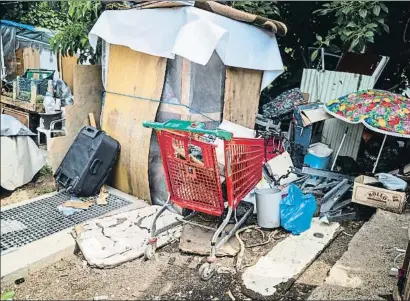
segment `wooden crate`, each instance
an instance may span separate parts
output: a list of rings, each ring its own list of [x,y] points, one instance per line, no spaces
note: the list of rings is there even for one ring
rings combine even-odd
[[[377,182],[377,179],[363,175],[356,178],[354,183],[352,200],[353,202],[365,205],[382,209],[398,213],[401,213],[404,209],[406,201],[406,192],[399,192],[367,185],[373,182]]]

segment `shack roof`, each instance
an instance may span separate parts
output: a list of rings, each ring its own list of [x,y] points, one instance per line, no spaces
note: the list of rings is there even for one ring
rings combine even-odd
[[[28,41],[48,44],[50,39],[54,34],[50,30],[33,26],[31,25],[20,23],[8,20],[0,20],[0,24],[2,29],[2,32],[7,30],[9,28],[15,29],[15,34],[17,39],[27,40]]]
[[[251,23],[250,14],[245,15],[227,16],[232,10],[224,11],[221,4],[210,2],[208,6],[203,9],[190,6],[142,9],[112,10],[105,10],[89,33],[90,44],[96,48],[98,37],[111,44],[127,46],[133,50],[156,56],[174,59],[176,54],[193,62],[203,65],[207,64],[214,51],[218,54],[225,66],[229,66],[264,71],[261,90],[270,84],[284,69],[276,37],[272,26],[254,26],[255,18]],[[282,32],[286,32],[286,26],[282,23],[275,21],[276,31],[280,28]],[[217,9],[219,13],[209,12]],[[203,5],[196,1],[195,5]]]
[[[283,36],[287,34],[287,29],[286,25],[282,22],[275,20],[270,19],[257,15],[238,10],[229,6],[213,1],[141,1],[134,7],[143,9],[156,8],[169,8],[173,7],[190,5],[231,19],[251,24],[266,29],[279,36]]]

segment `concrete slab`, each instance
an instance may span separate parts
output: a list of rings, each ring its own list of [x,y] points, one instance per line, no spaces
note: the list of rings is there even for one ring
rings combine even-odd
[[[86,222],[74,228],[77,235],[76,241],[84,256],[90,265],[101,268],[113,267],[137,258],[143,255],[145,250],[149,234],[149,230],[156,213],[162,208],[159,206],[151,206],[143,208],[114,214]],[[182,226],[178,225],[158,235],[157,247],[160,247],[179,238]],[[166,227],[174,223],[179,215],[166,210],[158,219],[156,223],[158,230]]]
[[[259,259],[255,265],[246,269],[242,276],[243,282],[246,288],[255,292],[263,296],[268,296],[272,295],[277,291],[276,287],[281,283],[285,283],[291,278],[296,279],[333,239],[339,228],[339,223],[333,223],[328,225],[321,222],[315,217],[312,221],[311,228],[298,236],[290,236],[280,242],[265,256]]]
[[[342,287],[328,284],[324,284],[319,291],[317,288],[313,291],[308,300],[386,300],[373,292],[366,290],[367,289],[362,290],[358,288],[353,289],[351,288]]]
[[[179,246],[179,249],[184,252],[189,253],[201,255],[209,255],[211,246],[210,243],[215,231],[210,230],[199,227],[193,226],[186,224],[183,228],[181,235]],[[240,247],[239,243],[234,236],[217,251],[217,256],[234,256],[240,251]],[[228,226],[227,228],[228,232],[229,230]]]
[[[49,236],[33,242],[1,256],[0,258],[1,264],[1,285],[6,285],[35,271],[41,269],[58,261],[65,257],[72,256],[76,247],[76,243],[71,234],[73,228],[69,228]],[[128,195],[113,188],[107,187],[108,193],[127,199],[133,203],[117,210],[107,213],[106,216],[149,206],[146,202],[139,200],[132,196]],[[44,198],[56,194],[56,192],[47,194],[25,201],[1,207],[1,211],[21,206]]]
[[[75,242],[71,234],[71,229],[67,229],[65,230],[26,245],[14,251],[1,256],[1,284],[5,285],[12,282],[17,279],[25,277],[30,273],[54,263],[63,258],[74,254]]]
[[[401,214],[401,215],[381,210],[377,210],[376,214],[366,223],[362,227],[350,241],[348,250],[332,268],[323,285],[315,289],[309,299],[314,300],[331,298],[340,300],[349,298],[358,299],[362,296],[366,296],[368,300],[370,296],[383,296],[391,294],[392,291],[396,284],[397,280],[393,277],[388,276],[389,270],[393,265],[393,261],[396,255],[395,248],[405,249],[408,240],[407,235],[407,230],[402,228],[409,224],[410,220],[410,213]]]

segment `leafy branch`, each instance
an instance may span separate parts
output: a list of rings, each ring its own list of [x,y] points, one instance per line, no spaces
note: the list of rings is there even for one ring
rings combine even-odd
[[[383,31],[389,33],[389,28],[385,23],[385,19],[389,11],[387,7],[384,3],[377,1],[336,1],[323,4],[322,8],[314,11],[314,14],[321,16],[329,16],[335,19],[334,25],[324,38],[317,34],[315,45],[317,48],[311,55],[311,61],[315,60],[318,54],[319,49],[323,47],[327,48],[332,52],[338,52],[341,48],[345,50],[356,52],[364,52],[369,43],[374,43],[374,39],[376,35],[380,35]]]

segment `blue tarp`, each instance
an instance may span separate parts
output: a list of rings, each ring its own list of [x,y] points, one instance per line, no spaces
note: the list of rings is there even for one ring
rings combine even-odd
[[[4,20],[0,20],[0,25],[5,26],[11,26],[20,28],[25,29],[32,31],[36,31],[35,27],[31,25],[24,24],[15,22],[14,21]]]
[[[0,20],[1,48],[1,60],[2,64],[1,75],[2,80],[10,75],[16,77],[12,73],[16,71],[16,66],[10,63],[15,55],[15,50],[21,48],[28,48],[32,47],[41,51],[44,49],[50,50],[49,39],[55,35],[52,31],[30,25],[7,20]]]

